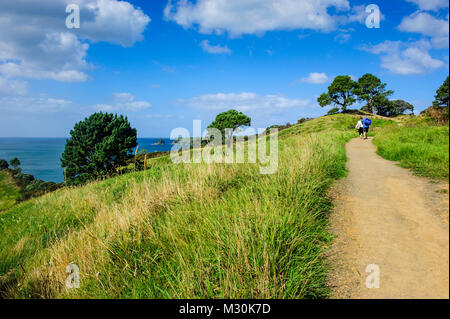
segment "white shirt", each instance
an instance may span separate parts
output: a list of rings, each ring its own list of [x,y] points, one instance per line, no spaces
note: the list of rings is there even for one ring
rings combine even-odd
[[[363,127],[362,121],[361,120],[359,121],[358,122],[355,128],[358,129],[362,127]]]

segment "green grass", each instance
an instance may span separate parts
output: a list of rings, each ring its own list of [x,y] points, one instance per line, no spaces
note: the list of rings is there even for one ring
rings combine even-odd
[[[374,139],[374,143],[377,147],[377,153],[384,158],[394,161],[398,161],[402,167],[409,168],[413,170],[417,175],[446,180],[449,178],[449,126],[432,126],[426,119],[422,120],[417,118],[410,121],[405,122],[403,126],[393,126],[387,127],[380,131]]]
[[[3,297],[18,298],[317,298],[324,298],[330,295],[324,281],[329,268],[324,255],[332,239],[327,230],[328,216],[332,203],[326,195],[328,188],[335,179],[345,176],[345,143],[357,134],[354,129],[356,116],[338,114],[317,119],[280,131],[278,172],[272,175],[261,175],[257,164],[172,164],[168,157],[151,159],[147,171],[128,174],[77,188],[61,190],[17,205],[0,215],[0,292]],[[76,263],[81,269],[81,288],[67,290],[64,285],[67,276],[66,267],[71,262]],[[375,120],[374,127],[390,125],[391,121]]]
[[[16,203],[20,196],[19,188],[15,185],[10,177],[4,172],[0,170],[0,213],[5,210],[10,208]]]
[[[348,132],[355,131],[354,129],[359,118],[359,115],[339,114],[335,114],[337,115],[326,116],[302,123],[303,124],[292,126],[291,128],[280,131],[280,136],[290,136],[301,135],[320,132],[346,131]],[[392,125],[396,125],[394,121],[381,118],[372,118],[372,131],[375,130],[375,132],[381,128]]]

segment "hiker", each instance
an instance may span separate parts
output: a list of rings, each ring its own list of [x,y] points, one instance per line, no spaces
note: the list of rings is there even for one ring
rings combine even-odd
[[[363,125],[364,137],[365,140],[368,139],[368,135],[370,124],[371,126],[371,120],[367,117],[362,120]]]
[[[356,129],[358,130],[360,138],[362,139],[364,134],[363,124],[362,121],[363,123],[363,119],[361,116],[360,119],[357,124],[355,128]]]

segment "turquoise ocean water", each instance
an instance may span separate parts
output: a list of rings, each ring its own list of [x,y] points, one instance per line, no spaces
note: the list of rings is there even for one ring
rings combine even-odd
[[[33,175],[37,178],[45,181],[64,182],[63,171],[60,161],[60,158],[65,146],[66,138],[0,138],[0,159],[4,159],[8,161],[17,156],[21,162],[21,166],[24,173]],[[164,138],[165,145],[154,145],[160,138],[138,138],[139,151],[144,149],[149,152],[162,151],[169,151],[172,147],[172,140]]]

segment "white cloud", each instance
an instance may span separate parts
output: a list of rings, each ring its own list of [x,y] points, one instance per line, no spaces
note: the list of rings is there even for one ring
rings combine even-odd
[[[46,79],[47,78],[65,82],[77,82],[86,80],[87,76],[82,70],[86,69],[88,65],[85,59],[88,44],[81,43],[75,35],[68,32],[62,32],[60,33],[51,33],[45,34],[40,43],[33,43],[28,47],[26,43],[11,43],[11,53],[3,57],[4,61],[12,60],[12,62],[0,63],[0,72],[9,77],[24,78]]]
[[[23,95],[27,93],[28,85],[25,81],[20,81],[10,80],[0,76],[0,95],[4,96],[11,95]]]
[[[429,53],[431,47],[430,43],[424,40],[411,43],[403,43],[399,41],[386,41],[374,46],[368,46],[361,48],[364,50],[374,54],[381,55],[382,67],[395,74],[405,75],[416,74],[423,74],[428,73],[444,66],[444,62],[437,59],[432,58]]]
[[[136,112],[145,109],[149,108],[152,106],[149,102],[143,101],[135,101],[135,96],[129,93],[114,93],[113,95],[115,98],[115,104],[96,104],[93,108],[97,111],[115,112],[116,111],[125,111]]]
[[[102,41],[129,46],[142,39],[142,34],[150,20],[141,10],[134,7],[126,1],[108,0],[63,0],[59,1],[49,0],[1,0],[0,5],[0,58],[0,73],[7,77],[45,79],[50,79],[67,82],[79,82],[87,80],[86,72],[90,67],[86,60],[87,51],[90,45],[86,41],[97,42]],[[68,3],[77,3],[81,9],[81,28],[68,30],[65,25],[65,19],[67,15],[65,8]]]
[[[233,36],[239,36],[243,34],[260,34],[267,31],[278,30],[307,29],[326,31],[335,29],[342,16],[330,15],[328,11],[332,7],[335,11],[350,10],[349,0],[281,0],[277,1],[267,0],[199,0],[195,3],[185,0],[178,1],[169,1],[164,11],[165,18],[175,22],[185,28],[198,27],[199,32],[207,34],[214,33],[220,34],[226,32]]]
[[[126,102],[130,102],[134,101],[135,98],[134,95],[133,95],[129,93],[115,93],[113,94],[117,101]]]
[[[425,36],[428,36],[432,38],[431,40],[434,47],[441,48],[448,48],[449,38],[449,18],[448,14],[446,20],[442,20],[437,18],[426,12],[417,12],[404,18],[398,28],[400,31],[416,33],[419,33]]]
[[[50,113],[54,113],[62,111],[73,102],[67,100],[61,99],[50,98],[45,95],[42,95],[38,97],[26,96],[4,96],[0,97],[0,109],[2,112],[13,113],[28,113],[35,114]]]
[[[365,12],[366,8],[366,6],[362,5],[358,5],[353,7],[352,6],[351,12],[348,17],[348,21],[350,22],[354,22],[365,23],[366,17],[367,17],[367,13]]]
[[[125,47],[129,47],[133,45],[137,42],[143,40],[143,33],[151,19],[140,9],[135,7],[127,1],[107,0],[79,0],[83,5],[84,11],[87,11],[87,16],[92,14],[96,17],[83,23],[80,29],[80,36],[87,39],[98,42],[98,41],[119,44]],[[70,3],[74,0],[66,0]],[[81,15],[83,15],[84,12],[82,10]]]
[[[243,92],[241,93],[228,93],[206,94],[186,100],[179,100],[179,102],[184,103],[188,106],[194,108],[207,111],[224,111],[230,109],[235,109],[244,112],[254,112],[259,114],[263,113],[268,114],[281,112],[289,108],[303,108],[309,105],[309,101],[298,99],[289,99],[280,94],[274,95],[266,95],[262,96],[255,93],[247,92]]]
[[[329,78],[325,73],[311,72],[308,77],[299,79],[299,82],[303,82],[313,84],[321,84],[328,83],[330,79]]]
[[[341,44],[348,42],[352,37],[352,35],[348,33],[340,33],[334,37],[334,40],[340,43]]]
[[[230,54],[233,52],[227,47],[229,46],[211,45],[210,45],[208,40],[203,40],[200,44],[201,48],[206,52],[213,54]]]
[[[415,4],[418,5],[421,10],[437,10],[443,8],[445,8],[449,6],[449,1],[447,0],[407,0],[407,1]]]
[[[347,23],[356,22],[360,22],[358,23],[365,24],[366,20],[369,14],[366,10],[366,5],[356,5],[351,8],[351,11],[346,20]],[[384,15],[380,9],[380,20],[385,20],[385,16]]]

